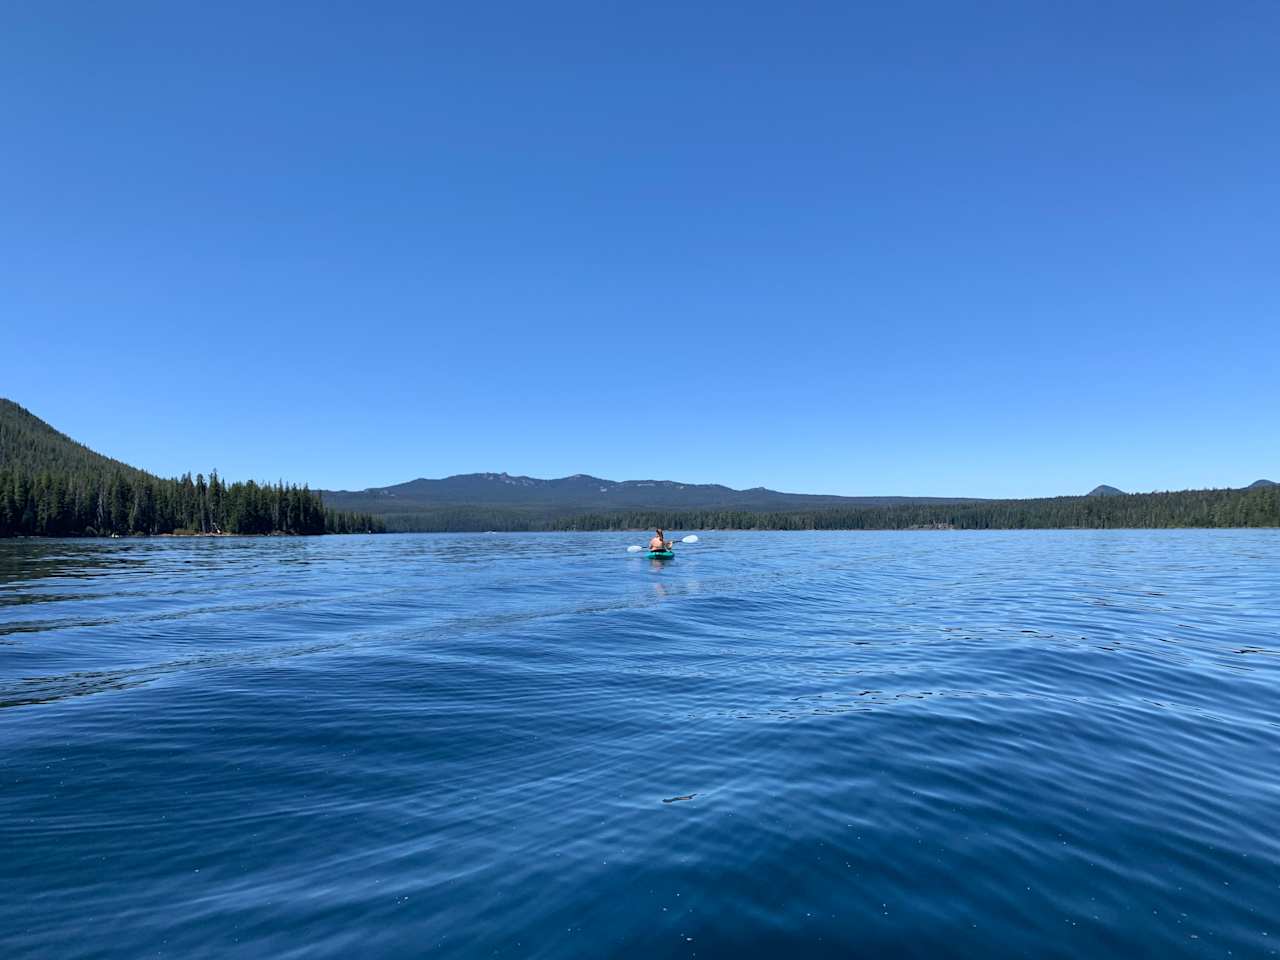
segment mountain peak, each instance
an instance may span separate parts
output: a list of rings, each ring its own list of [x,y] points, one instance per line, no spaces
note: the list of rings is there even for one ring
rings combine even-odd
[[[1125,495],[1125,491],[1119,489],[1113,486],[1103,484],[1096,487],[1086,495],[1091,497],[1112,496]]]
[[[1259,479],[1250,484],[1248,488],[1260,488],[1280,486],[1278,483],[1267,479]]]

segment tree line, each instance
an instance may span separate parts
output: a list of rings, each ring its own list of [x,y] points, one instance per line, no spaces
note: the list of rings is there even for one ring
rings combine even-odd
[[[858,507],[837,507],[795,511],[757,512],[726,509],[686,510],[634,510],[554,516],[531,511],[454,507],[425,512],[384,515],[389,530],[421,532],[619,530],[663,528],[673,530],[724,529],[764,530],[1063,529],[1234,527],[1280,527],[1280,486],[1235,489],[1216,489],[1091,497],[1087,496]]]
[[[0,470],[0,536],[113,536],[169,534],[304,534],[385,532],[384,522],[368,514],[341,513],[325,507],[319,494],[304,487],[284,483],[260,484],[253,481],[226,483],[214,470],[207,479],[201,474],[166,480],[134,470],[83,470],[69,474],[44,470],[32,474],[9,468]]]

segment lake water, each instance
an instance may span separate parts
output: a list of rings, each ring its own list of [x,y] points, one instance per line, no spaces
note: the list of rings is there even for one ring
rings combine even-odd
[[[0,956],[25,957],[1267,957],[1280,950],[1280,530],[815,534],[708,533],[664,564],[624,552],[639,534],[413,536],[190,540],[0,542]]]

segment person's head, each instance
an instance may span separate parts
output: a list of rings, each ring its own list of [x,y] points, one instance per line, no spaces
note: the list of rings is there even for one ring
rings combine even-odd
[[[656,535],[659,539],[664,537],[664,531],[661,529],[657,529],[656,531]]]

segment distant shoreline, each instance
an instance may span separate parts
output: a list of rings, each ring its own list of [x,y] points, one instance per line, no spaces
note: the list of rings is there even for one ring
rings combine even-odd
[[[671,528],[667,532],[684,532],[742,534],[758,533],[821,534],[847,533],[852,534],[953,533],[975,534],[1069,532],[1239,531],[1252,530],[1280,530],[1280,525],[1255,525],[1249,526],[1121,527],[1018,527],[996,528],[852,528],[848,529],[724,528]],[[132,534],[124,536],[76,535],[47,536],[27,535],[0,537],[0,541],[41,541],[64,540],[91,541],[140,541],[158,539],[298,539],[367,536],[362,533],[340,534],[272,533],[266,534],[244,533],[202,533],[190,534],[161,533],[157,534]],[[597,534],[633,534],[649,532],[650,527],[604,530],[551,530],[441,531],[399,531],[382,536],[468,536],[477,537],[501,535],[546,536]]]

